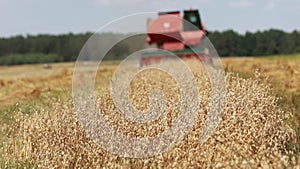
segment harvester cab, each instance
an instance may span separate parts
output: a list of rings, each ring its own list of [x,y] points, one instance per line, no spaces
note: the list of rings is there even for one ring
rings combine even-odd
[[[197,46],[200,46],[202,40],[207,33],[206,29],[200,18],[199,11],[190,9],[191,10],[184,10],[183,17],[180,15],[180,11],[164,12],[158,13],[158,18],[152,20],[148,20],[147,34],[148,36],[146,41],[150,44],[156,44],[160,51],[148,52],[144,53],[140,61],[140,66],[146,66],[151,64],[160,62],[168,58],[173,58],[169,54],[165,54],[169,52],[174,54],[179,57],[184,58],[188,58],[195,57],[202,61],[206,61],[204,56],[208,54],[206,49],[201,48],[197,48]],[[167,50],[168,52],[162,52]]]
[[[202,24],[201,19],[199,13],[199,11],[197,10],[185,10],[184,13],[183,19],[187,21],[189,21],[187,22],[183,22],[183,30],[185,31],[202,30],[203,30],[204,26]],[[191,23],[193,24],[191,24],[187,23],[189,22]]]

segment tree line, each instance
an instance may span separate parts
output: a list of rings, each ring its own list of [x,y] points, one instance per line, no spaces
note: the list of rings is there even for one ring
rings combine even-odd
[[[287,54],[300,53],[300,31],[294,31],[289,33],[279,30],[273,29],[265,31],[259,31],[254,33],[246,32],[243,36],[231,30],[220,32],[216,31],[209,35],[210,39],[221,56],[261,56],[270,55]]]
[[[91,37],[92,33],[88,32],[87,33],[73,34],[73,33],[57,35],[46,35],[48,34],[39,35],[15,36],[7,38],[0,38],[0,65],[7,65],[31,63],[39,63],[60,62],[75,61],[81,49],[87,40]],[[247,32],[244,34],[240,34],[232,30],[222,31],[224,32],[214,31],[210,32],[208,36],[211,41],[220,55],[221,56],[256,56],[284,54],[300,53],[300,31],[286,32],[281,30],[271,29],[270,30],[254,32],[255,33]],[[147,46],[145,40],[147,35],[141,35],[127,39],[126,42],[120,42],[112,48],[104,59],[111,60],[115,60],[122,59],[133,52]],[[104,33],[100,35],[102,44],[98,46],[105,45],[105,42],[110,42],[119,39],[124,36],[124,34],[110,33]]]

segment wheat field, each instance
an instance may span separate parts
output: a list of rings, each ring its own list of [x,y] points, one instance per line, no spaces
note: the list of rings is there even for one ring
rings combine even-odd
[[[92,141],[84,131],[76,116],[72,103],[72,78],[74,63],[65,63],[53,64],[51,69],[43,69],[43,65],[29,65],[6,67],[0,67],[0,119],[1,123],[0,168],[300,168],[299,148],[300,132],[299,126],[300,122],[299,104],[300,100],[300,55],[293,56],[280,56],[256,58],[222,58],[223,66],[226,72],[226,102],[221,121],[216,130],[206,142],[200,144],[198,140],[208,112],[210,99],[209,94],[211,90],[206,72],[198,71],[202,64],[191,60],[186,62],[191,68],[198,84],[201,101],[196,121],[190,133],[178,144],[173,148],[160,155],[148,158],[128,158],[120,157],[107,151]],[[180,100],[177,83],[167,74],[151,70],[143,72],[134,78],[131,85],[130,99],[137,110],[147,109],[149,91],[158,88],[166,93],[167,103],[167,112],[165,117],[143,126],[139,126],[134,123],[126,121],[120,114],[115,114],[116,110],[109,92],[109,84],[118,62],[104,62],[97,73],[97,103],[106,118],[114,128],[131,137],[141,137],[157,135],[172,125],[172,121],[177,117],[176,111]]]

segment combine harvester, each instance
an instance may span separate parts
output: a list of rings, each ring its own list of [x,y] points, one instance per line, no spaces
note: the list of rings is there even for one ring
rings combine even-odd
[[[191,10],[185,10],[182,18],[179,11],[167,12],[161,12],[158,14],[158,18],[153,20],[149,19],[148,23],[147,34],[148,35],[147,40],[148,44],[156,44],[158,49],[162,49],[160,50],[148,52],[144,52],[142,57],[140,59],[140,66],[146,66],[154,63],[158,63],[168,59],[174,58],[174,54],[181,58],[198,58],[202,62],[209,62],[211,57],[208,57],[209,52],[208,49],[201,47],[201,43],[203,39],[208,33],[204,25],[201,20],[198,10]]]

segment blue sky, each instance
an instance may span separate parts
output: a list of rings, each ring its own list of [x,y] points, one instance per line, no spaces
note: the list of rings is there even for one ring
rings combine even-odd
[[[105,24],[120,17],[134,13],[141,12],[151,12],[188,9],[192,7],[201,11],[202,19],[209,30],[217,30],[221,31],[231,29],[243,33],[249,31],[253,32],[259,30],[264,30],[272,28],[281,29],[287,31],[300,30],[300,0],[0,0],[0,37],[5,37],[22,34],[36,34],[43,33],[56,34],[72,32],[76,33],[90,31],[95,31]]]

